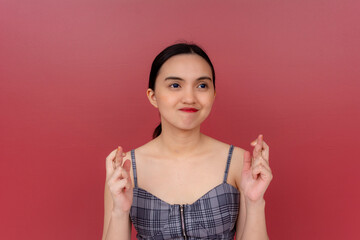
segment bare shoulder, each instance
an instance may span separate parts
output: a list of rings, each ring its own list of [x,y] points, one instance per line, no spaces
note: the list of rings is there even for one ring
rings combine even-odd
[[[153,142],[153,140],[151,140],[143,145],[136,148],[133,148],[126,152],[126,154],[124,158],[123,157],[123,162],[127,161],[125,160],[130,160],[131,167],[130,170],[130,175],[132,183],[132,186],[135,187],[134,176],[134,168],[137,168],[137,162],[138,162],[135,156],[135,151],[137,156],[141,155],[144,151],[146,152],[149,147],[150,149]],[[134,150],[134,156],[131,155],[131,151]],[[135,166],[132,165],[135,164]]]
[[[247,151],[245,150],[244,149],[234,145],[233,154],[232,161],[233,161],[238,164],[241,163],[241,165],[242,165],[244,154]]]
[[[235,186],[240,192],[240,183],[242,168],[243,168],[244,154],[246,150],[240,147],[233,145],[234,146],[231,158],[231,162],[230,163],[228,177],[227,182],[232,185]],[[230,144],[225,143],[215,139],[211,138],[211,141],[216,145],[216,149],[226,149],[220,151],[229,151],[230,145]]]
[[[232,159],[231,162],[242,162],[244,153],[247,151],[237,146],[233,145],[234,146],[232,155]],[[216,149],[225,149],[228,151],[230,147],[230,144],[222,142],[216,139],[209,137],[208,137],[210,142],[212,142],[212,145],[215,146]]]
[[[237,146],[234,146],[233,154],[231,162],[231,166],[229,170],[229,178],[233,180],[235,183],[236,187],[240,192],[240,183],[241,175],[243,167],[244,157],[244,153],[247,151]]]

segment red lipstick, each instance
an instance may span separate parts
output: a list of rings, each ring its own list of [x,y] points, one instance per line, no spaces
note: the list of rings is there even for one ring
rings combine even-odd
[[[197,112],[198,110],[194,108],[182,108],[179,110],[183,111],[188,112]]]

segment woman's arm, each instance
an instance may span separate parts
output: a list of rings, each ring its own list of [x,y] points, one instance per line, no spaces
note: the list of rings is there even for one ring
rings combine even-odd
[[[247,200],[245,204],[246,206],[246,218],[244,226],[244,229],[241,235],[236,239],[245,240],[268,240],[269,238],[267,234],[265,216],[265,200],[260,201],[255,203],[249,202],[251,200]]]
[[[265,200],[263,203],[255,204],[248,201],[250,200],[246,200],[243,193],[241,193],[240,206],[238,219],[236,227],[236,240],[268,239],[266,228],[265,215]]]
[[[118,213],[112,210],[113,201],[111,195],[108,185],[109,184],[105,184],[104,203],[104,223],[102,240],[131,240],[131,222],[128,214],[124,214]]]
[[[237,240],[268,240],[269,238],[267,234],[265,216],[265,201],[263,197],[265,192],[273,177],[269,164],[269,146],[263,141],[263,137],[261,134],[257,140],[251,143],[254,148],[252,159],[249,152],[245,151],[243,155],[243,161],[241,173],[236,176],[236,185],[240,185],[241,199],[240,212],[236,229],[237,234],[236,237]]]
[[[245,225],[246,217],[246,206],[245,199],[243,193],[240,193],[240,202],[239,213],[236,225],[236,240],[240,240],[242,235],[243,235]],[[236,182],[237,186],[239,186],[238,181]]]
[[[106,160],[106,180],[104,194],[104,220],[102,240],[131,240],[131,224],[129,212],[132,200],[132,186],[130,174],[130,160],[126,160],[122,166],[124,155],[129,158],[130,153],[123,153],[122,149],[120,146],[119,148],[110,153]],[[114,196],[118,207],[115,207],[113,198]]]

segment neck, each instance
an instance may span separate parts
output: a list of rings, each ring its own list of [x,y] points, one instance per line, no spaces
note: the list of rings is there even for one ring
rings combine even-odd
[[[204,139],[204,135],[200,131],[200,126],[190,130],[186,130],[175,128],[166,124],[162,124],[162,131],[158,138],[158,140],[162,147],[162,152],[176,158],[185,158],[188,156],[190,156],[199,150],[199,146],[203,143]]]

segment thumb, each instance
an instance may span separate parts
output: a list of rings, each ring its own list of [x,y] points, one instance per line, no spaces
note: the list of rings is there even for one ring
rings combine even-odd
[[[250,170],[251,168],[251,164],[252,160],[251,159],[250,152],[246,151],[244,153],[243,171]]]

